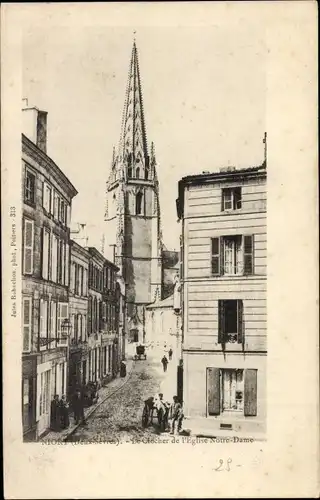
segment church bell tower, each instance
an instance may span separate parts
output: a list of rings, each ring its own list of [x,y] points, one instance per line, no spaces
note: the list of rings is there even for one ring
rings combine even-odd
[[[115,263],[119,268],[126,287],[127,332],[131,340],[142,342],[145,340],[145,306],[155,301],[161,294],[161,265],[162,243],[159,197],[159,188],[156,169],[155,149],[153,143],[148,147],[137,47],[134,40],[132,51],[127,84],[120,137],[118,148],[113,150],[110,175],[106,187],[105,228],[104,232],[105,246],[105,256],[111,260],[115,259]]]

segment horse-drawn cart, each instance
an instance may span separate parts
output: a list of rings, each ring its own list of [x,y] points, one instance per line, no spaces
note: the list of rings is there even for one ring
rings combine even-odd
[[[137,345],[136,348],[136,355],[135,353],[134,358],[135,360],[139,360],[143,359],[146,360],[147,356],[145,350],[146,350],[144,345]]]

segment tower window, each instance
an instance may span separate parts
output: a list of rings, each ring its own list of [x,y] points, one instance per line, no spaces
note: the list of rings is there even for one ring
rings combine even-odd
[[[136,196],[136,215],[142,215],[142,207],[143,195],[140,191]]]
[[[139,179],[140,177],[140,170],[139,166],[136,170],[136,178]]]
[[[149,174],[149,168],[146,167],[145,170],[145,180],[148,180]]]
[[[132,178],[132,153],[129,153],[127,158],[128,170],[128,177],[131,178]]]

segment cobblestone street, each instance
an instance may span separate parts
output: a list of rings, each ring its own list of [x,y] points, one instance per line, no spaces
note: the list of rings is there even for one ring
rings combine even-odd
[[[147,360],[142,360],[134,362],[131,373],[126,383],[117,391],[104,401],[90,417],[87,422],[87,426],[79,427],[75,433],[68,438],[69,442],[83,441],[91,442],[95,441],[99,442],[104,441],[117,442],[131,442],[135,440],[150,438],[151,439],[159,435],[156,419],[154,417],[154,423],[146,429],[142,428],[142,413],[144,404],[144,400],[158,392],[162,389],[165,378],[159,358],[155,353],[149,354]]]

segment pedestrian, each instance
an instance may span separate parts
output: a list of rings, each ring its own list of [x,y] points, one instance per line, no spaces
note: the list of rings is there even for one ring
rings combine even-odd
[[[82,425],[85,425],[86,423],[84,415],[84,405],[83,396],[80,389],[77,389],[74,395],[73,400],[73,407],[75,423],[78,424],[80,420]]]
[[[178,398],[179,397],[175,396],[173,398],[173,402],[170,407],[169,414],[169,418],[170,434],[177,434],[181,430],[182,426],[183,415],[182,406],[179,402]]]
[[[169,354],[168,352],[169,356],[169,360],[172,360],[173,351],[171,347],[169,350]]]
[[[60,430],[60,416],[59,399],[59,395],[56,394],[53,399],[51,403],[50,422],[50,426],[51,430],[58,431]]]
[[[161,361],[163,366],[163,371],[166,372],[167,370],[168,360],[166,356],[164,355]]]
[[[160,392],[154,399],[156,408],[157,408],[158,423],[160,430],[160,432],[165,432],[166,429],[168,424],[168,417],[169,409],[170,405],[168,403],[164,401],[162,392],[161,394]]]
[[[62,397],[59,403],[60,413],[60,424],[62,429],[64,429],[68,428],[70,424],[69,413],[69,406],[70,406],[65,395],[62,395]]]

